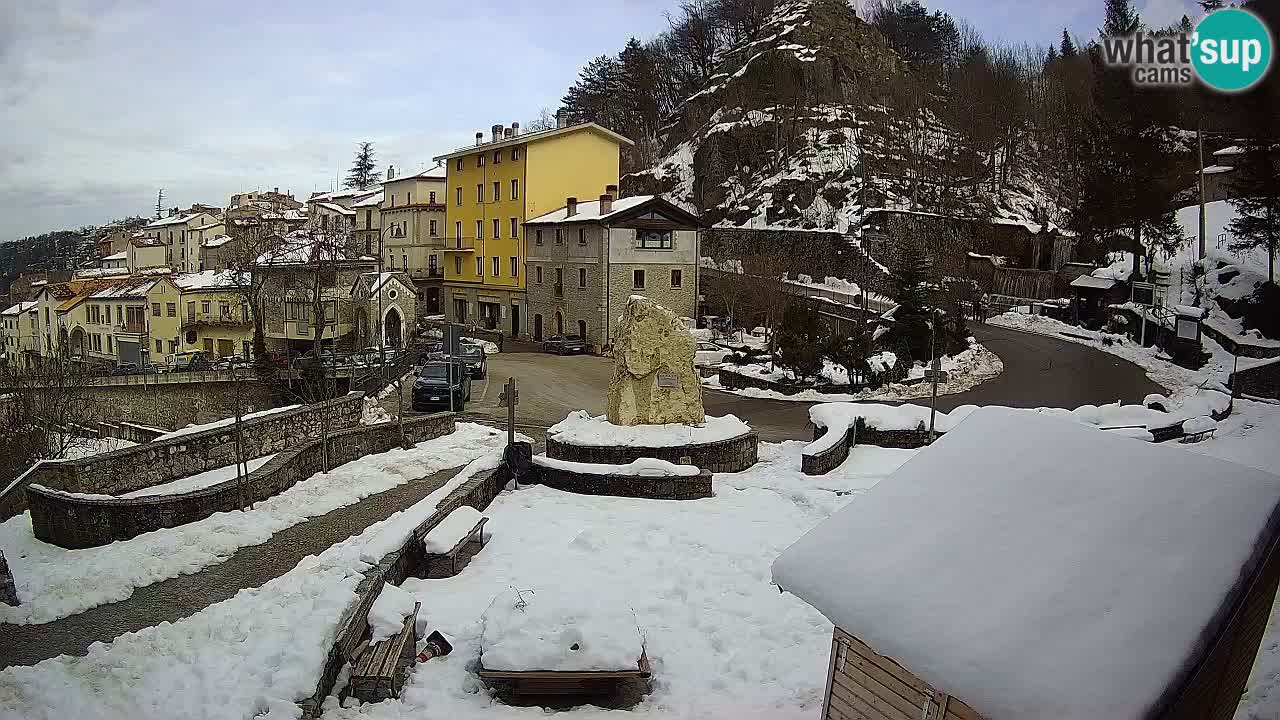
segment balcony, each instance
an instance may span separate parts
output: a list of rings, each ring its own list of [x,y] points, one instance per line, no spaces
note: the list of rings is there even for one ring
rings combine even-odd
[[[475,252],[476,238],[451,238],[444,241],[444,250],[447,252]]]
[[[205,326],[212,327],[243,327],[250,323],[246,313],[241,310],[232,310],[226,314],[219,311],[206,313],[202,312],[188,313],[183,317],[182,326],[187,327]]]
[[[127,321],[115,324],[115,329],[118,334],[143,335],[147,333],[146,322],[139,320]]]
[[[444,280],[444,269],[440,267],[429,267],[427,268],[418,268],[408,271],[410,277],[416,280]]]

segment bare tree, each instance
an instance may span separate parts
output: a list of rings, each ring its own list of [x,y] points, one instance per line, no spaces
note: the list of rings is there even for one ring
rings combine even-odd
[[[12,478],[37,461],[65,458],[90,444],[83,434],[85,426],[96,419],[97,404],[90,376],[82,363],[72,361],[65,353],[56,353],[44,359],[39,368],[20,368],[16,366],[5,366],[0,375],[0,443],[5,449],[0,464],[0,473]]]

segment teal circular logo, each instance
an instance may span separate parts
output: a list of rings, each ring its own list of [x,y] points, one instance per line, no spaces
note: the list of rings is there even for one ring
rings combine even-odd
[[[1267,26],[1253,13],[1236,7],[1211,12],[1196,27],[1192,42],[1191,61],[1200,79],[1211,88],[1226,92],[1236,92],[1248,89],[1261,80],[1268,70],[1272,57],[1272,38]]]

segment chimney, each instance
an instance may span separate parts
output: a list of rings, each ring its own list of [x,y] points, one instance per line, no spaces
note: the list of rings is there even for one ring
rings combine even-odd
[[[559,108],[556,113],[556,128],[561,129],[567,127],[568,122],[567,113],[564,108]]]
[[[278,195],[279,195],[279,190],[278,186],[273,188],[273,194]]]
[[[513,137],[513,129],[509,127],[503,129],[503,135],[504,139],[509,139]]]
[[[499,142],[502,138],[502,130],[503,126],[499,124],[495,124],[491,126],[492,142]]]
[[[475,137],[477,147],[483,143],[483,132],[476,132]]]
[[[566,217],[571,217],[577,215],[577,204],[578,202],[576,197],[568,197],[566,200]]]
[[[395,169],[393,165],[389,165],[387,171],[387,180],[390,181],[395,179]]]
[[[618,186],[615,184],[611,184],[606,186],[606,193],[612,198],[616,199],[618,196]]]
[[[513,122],[511,126],[512,134],[514,136],[518,136],[520,133],[520,126],[519,122]]]
[[[612,204],[613,200],[612,195],[606,193],[599,196],[599,215],[602,216],[606,215],[612,212]]]

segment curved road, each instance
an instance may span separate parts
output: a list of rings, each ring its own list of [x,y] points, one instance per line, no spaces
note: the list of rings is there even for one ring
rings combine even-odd
[[[1022,407],[1048,406],[1074,408],[1084,404],[1100,404],[1118,401],[1139,402],[1148,394],[1165,390],[1147,378],[1143,369],[1115,356],[1062,339],[974,323],[973,335],[1004,362],[1003,374],[967,392],[938,397],[938,408],[945,411],[964,404]],[[469,409],[477,415],[504,420],[505,411],[497,405],[502,382],[514,375],[520,383],[520,402],[517,417],[524,431],[532,434],[563,419],[568,412],[582,408],[599,415],[605,411],[605,394],[613,369],[612,359],[592,357],[558,357],[532,353],[505,353],[489,357],[489,377],[475,385],[475,400]],[[750,398],[718,391],[704,392],[704,406],[710,415],[734,414],[748,422],[767,441],[809,438],[808,407],[814,403]]]

